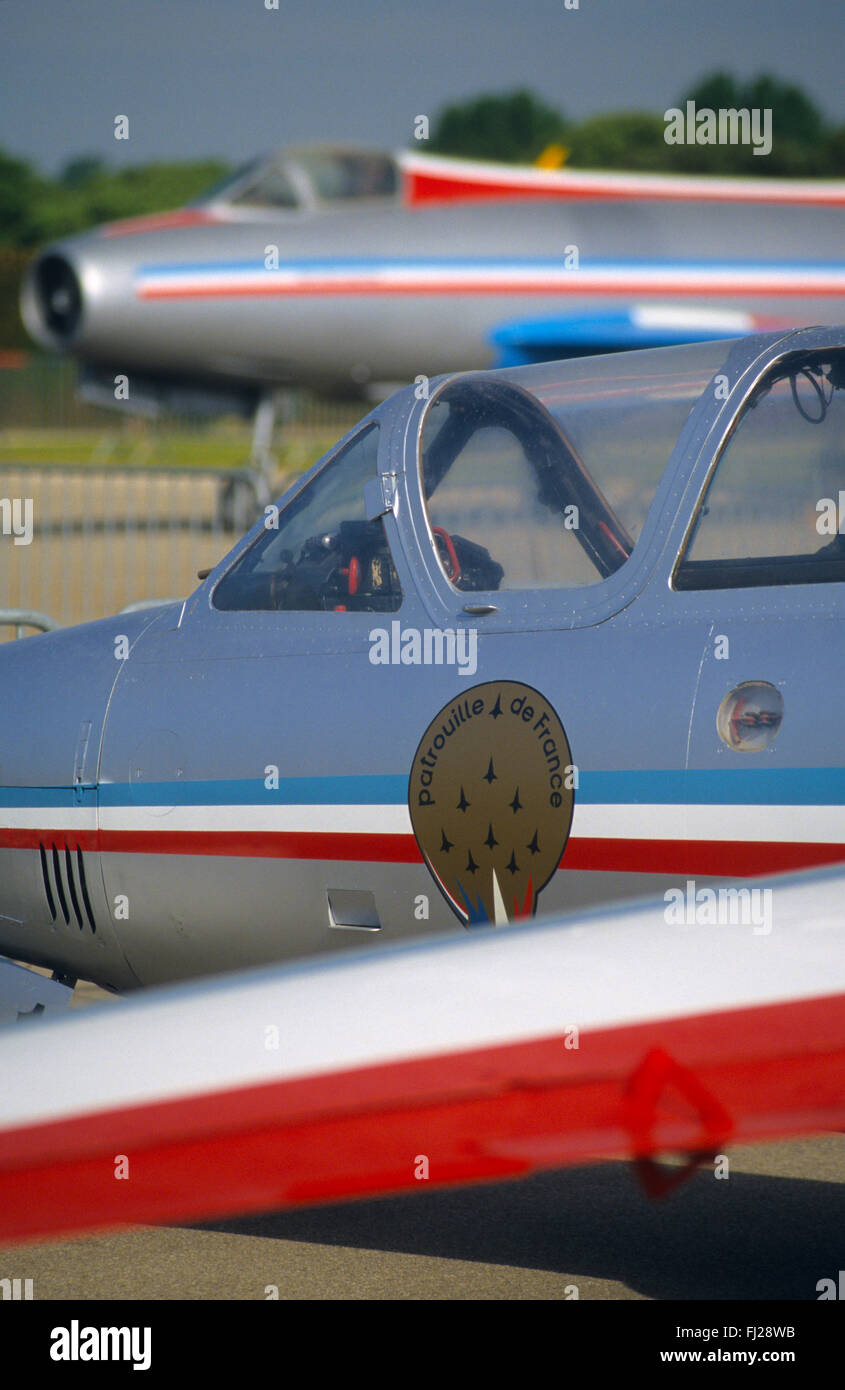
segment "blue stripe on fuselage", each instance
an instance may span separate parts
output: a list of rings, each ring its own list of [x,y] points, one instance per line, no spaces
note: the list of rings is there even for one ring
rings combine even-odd
[[[280,261],[278,267],[267,267],[262,259],[172,263],[153,263],[139,267],[138,276],[175,276],[206,273],[229,274],[264,272],[271,275],[278,271],[354,271],[369,272],[375,269],[432,270],[461,270],[510,268],[561,269],[562,257],[526,257],[510,256],[488,257],[388,257],[325,257],[285,259]],[[697,271],[732,270],[743,273],[776,271],[785,272],[843,272],[845,261],[785,261],[777,260],[737,261],[726,257],[706,260],[671,257],[628,256],[623,258],[581,258],[579,270],[670,269]]]
[[[93,806],[98,798],[100,806],[225,805],[393,805],[406,803],[409,788],[406,774],[280,778],[278,789],[267,790],[262,779],[157,782],[144,784],[102,783],[98,788],[48,787],[44,788],[0,787],[0,805],[11,807],[54,807]],[[845,768],[759,768],[714,770],[580,770],[576,801],[586,804],[845,805]]]

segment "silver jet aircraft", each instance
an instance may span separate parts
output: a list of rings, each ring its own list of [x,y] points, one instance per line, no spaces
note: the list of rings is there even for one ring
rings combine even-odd
[[[471,930],[657,891],[684,928],[709,920],[719,879],[746,882],[730,906],[762,940],[773,930],[757,876],[832,864],[845,858],[845,763],[840,735],[845,567],[845,329],[819,329],[445,376],[381,404],[263,516],[185,601],[5,644],[0,650],[0,953],[117,990],[463,927]]]
[[[257,415],[256,457],[265,453],[275,394],[289,384],[379,399],[390,384],[438,373],[733,336],[759,330],[845,320],[845,184],[820,182],[715,179],[546,170],[332,147],[292,149],[246,167],[195,205],[160,215],[111,224],[49,246],[37,256],[26,278],[21,305],[25,322],[38,343],[78,357],[88,395],[115,405],[115,376],[129,375],[129,395],[120,408],[153,410],[162,401],[181,408],[264,410]]]

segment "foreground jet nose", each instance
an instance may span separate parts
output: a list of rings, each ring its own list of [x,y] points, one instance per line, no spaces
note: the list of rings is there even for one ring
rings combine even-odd
[[[41,345],[54,350],[69,348],[77,338],[83,318],[83,291],[79,273],[71,247],[49,248],[32,262],[26,272],[21,293],[21,314],[29,333]]]

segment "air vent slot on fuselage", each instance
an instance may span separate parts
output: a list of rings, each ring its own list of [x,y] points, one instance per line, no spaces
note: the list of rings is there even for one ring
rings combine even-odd
[[[42,873],[46,898],[52,921],[56,922],[56,908],[52,890],[48,868],[46,852],[42,842],[39,846]]]
[[[87,918],[93,933],[96,933],[96,925],[88,891],[87,883],[85,874],[84,859],[81,849],[77,846],[76,853],[80,884]]]
[[[59,901],[66,924],[70,924],[70,919],[64,887],[59,856],[59,851],[54,843],[52,846],[52,861],[54,873],[54,879]]]
[[[42,842],[39,846],[42,874],[47,904],[52,923],[57,921],[57,901],[66,925],[71,926],[71,909],[79,930],[84,930],[87,924],[93,934],[97,930],[87,884],[83,852],[79,846],[73,848],[67,844],[60,847],[53,842],[48,848]]]
[[[368,891],[344,889],[328,889],[327,896],[329,927],[334,928],[352,930],[377,931],[381,930],[381,923],[376,907],[374,895]]]

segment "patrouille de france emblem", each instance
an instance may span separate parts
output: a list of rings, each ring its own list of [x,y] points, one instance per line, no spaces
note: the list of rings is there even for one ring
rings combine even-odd
[[[464,924],[499,923],[535,912],[538,896],[558,867],[570,832],[574,796],[570,748],[561,721],[548,700],[534,688],[516,681],[493,681],[463,691],[437,714],[423,734],[413,762],[409,785],[409,806],[414,833],[427,865],[450,906]]]

